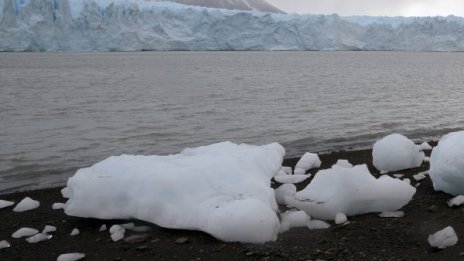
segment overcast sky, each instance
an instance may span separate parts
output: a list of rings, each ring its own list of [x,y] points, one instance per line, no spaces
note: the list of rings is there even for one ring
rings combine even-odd
[[[270,3],[286,12],[293,13],[331,14],[336,13],[342,15],[375,15],[398,16],[434,16],[439,15],[444,16],[449,15],[464,16],[464,0],[266,0]]]

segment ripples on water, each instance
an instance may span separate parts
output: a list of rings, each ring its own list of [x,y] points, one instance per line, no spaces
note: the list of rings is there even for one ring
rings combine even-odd
[[[176,153],[186,147],[204,145],[224,140],[260,144],[278,141],[286,147],[288,156],[295,156],[307,151],[323,151],[345,148],[371,146],[373,141],[392,132],[399,132],[416,139],[435,137],[462,127],[464,123],[461,85],[464,81],[463,53],[335,52],[175,52],[149,53],[93,53],[89,54],[61,53],[0,53],[0,193],[20,188],[40,187],[61,183],[78,168],[88,166],[111,155],[130,154],[163,154]]]

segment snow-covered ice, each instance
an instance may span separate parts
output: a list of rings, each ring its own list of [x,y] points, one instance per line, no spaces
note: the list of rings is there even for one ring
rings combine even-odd
[[[40,202],[32,199],[30,197],[26,197],[17,204],[13,210],[15,212],[22,212],[38,208],[40,206]]]
[[[409,184],[401,180],[390,177],[386,175],[382,176],[377,179],[370,173],[366,165],[359,165],[349,168],[335,165],[330,169],[320,170],[306,188],[298,192],[292,197],[287,196],[285,199],[287,204],[291,206],[305,211],[312,217],[319,219],[330,220],[334,220],[337,213],[343,213],[348,216],[372,212],[396,211],[408,203],[412,198],[417,190]]]
[[[459,206],[463,204],[464,202],[464,196],[462,195],[458,195],[460,196],[457,196],[448,201],[447,203],[449,207]]]
[[[119,225],[112,225],[109,230],[110,235],[112,240],[115,242],[119,241],[119,240],[123,239],[126,231],[127,230]]]
[[[315,168],[319,168],[321,165],[321,160],[320,160],[318,155],[314,153],[306,152],[300,159],[296,164],[294,173],[297,174],[305,174],[307,170],[309,170]]]
[[[450,226],[447,227],[431,235],[429,235],[428,240],[429,244],[433,247],[439,248],[442,249],[453,246],[458,242],[458,238],[454,229]]]
[[[275,189],[275,198],[278,204],[284,205],[288,205],[287,202],[287,198],[293,198],[297,190],[295,185],[291,184],[284,184],[279,187]]]
[[[88,168],[78,170],[76,174],[67,181],[70,196],[64,213],[74,216],[107,219],[129,219],[134,218],[154,223],[167,228],[194,229],[204,231],[224,241],[235,241],[260,243],[276,239],[280,225],[276,212],[277,208],[274,191],[270,186],[271,180],[281,168],[285,149],[277,143],[262,146],[238,145],[228,142],[225,142],[186,150],[179,154],[167,156],[139,156],[125,155],[117,157],[111,157]]]
[[[310,220],[310,216],[308,216],[306,212],[302,211],[298,211],[290,210],[288,211],[287,211],[281,215],[281,220],[280,233],[284,232],[290,229],[290,228],[301,227],[307,226],[307,225]]]
[[[330,227],[331,225],[328,223],[324,221],[320,220],[310,220],[307,225],[308,228],[312,230],[319,229],[326,229]]]
[[[421,151],[420,146],[415,145],[413,141],[410,140],[406,137],[400,134],[391,134],[374,143],[372,154],[373,158],[373,164],[378,170],[385,171],[395,171],[418,167],[422,164],[425,155],[423,151]]]
[[[54,226],[48,225],[46,225],[43,230],[42,233],[45,234],[52,232],[54,232],[58,229]]]
[[[311,176],[310,174],[306,175],[296,174],[292,175],[278,175],[274,177],[274,180],[280,183],[285,184],[292,184],[299,183],[305,180]]]
[[[55,203],[53,204],[52,205],[52,209],[54,210],[65,209],[66,205],[65,203]]]
[[[71,231],[70,236],[76,236],[80,234],[80,233],[79,229],[75,228]]]
[[[335,224],[342,224],[348,221],[348,220],[347,216],[343,213],[337,213],[335,217]]]
[[[19,229],[12,234],[12,237],[15,238],[28,237],[36,234],[40,232],[36,229],[25,227]]]
[[[385,211],[381,213],[380,212],[379,217],[386,218],[399,218],[404,216],[404,211]]]
[[[15,202],[3,200],[0,200],[0,209],[8,207],[13,205]]]
[[[65,254],[61,254],[57,259],[57,261],[75,261],[83,259],[86,255],[82,253],[69,253]]]
[[[1,240],[0,243],[0,249],[7,248],[8,248],[12,245],[7,241],[5,240]]]
[[[0,51],[120,51],[163,50],[385,50],[418,51],[464,51],[463,31],[464,19],[455,17],[398,17],[394,18],[372,17],[362,19],[335,15],[318,15],[272,14],[261,12],[247,12],[188,6],[162,1],[128,0],[63,0],[59,1],[43,0],[26,1],[22,0],[7,0],[0,2],[4,6],[0,13]]]
[[[429,174],[435,190],[445,192],[454,195],[464,194],[464,131],[450,133],[441,138],[437,146],[432,151],[430,163],[430,169]]]
[[[27,238],[26,241],[30,243],[36,243],[47,240],[51,239],[53,236],[51,235],[40,233],[37,234]]]

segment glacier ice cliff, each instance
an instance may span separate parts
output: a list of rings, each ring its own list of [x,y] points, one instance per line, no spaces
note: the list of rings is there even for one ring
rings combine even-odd
[[[0,51],[109,51],[174,50],[390,50],[413,51],[464,51],[464,18],[454,17],[415,17],[411,18],[397,17],[390,18],[380,17],[340,17],[336,15],[307,15],[266,13],[254,11],[236,11],[180,5],[176,3],[140,0],[0,0],[0,45]]]

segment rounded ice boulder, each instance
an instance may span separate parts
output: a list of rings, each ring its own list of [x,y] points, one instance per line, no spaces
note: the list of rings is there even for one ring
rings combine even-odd
[[[400,134],[391,134],[374,143],[372,154],[373,158],[373,164],[379,171],[395,171],[418,167],[422,164],[425,156],[420,146],[418,146],[412,141],[406,137]]]
[[[438,191],[442,191],[454,195],[464,194],[464,131],[460,131],[447,134],[441,139],[436,147],[432,151],[430,162],[430,177],[433,183],[434,189]]]

